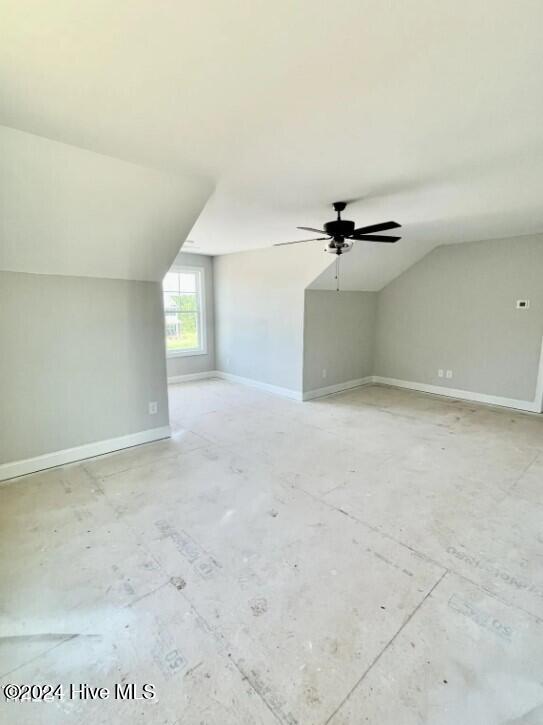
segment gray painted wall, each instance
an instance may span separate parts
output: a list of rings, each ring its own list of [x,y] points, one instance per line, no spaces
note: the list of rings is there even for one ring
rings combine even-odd
[[[190,267],[203,267],[205,280],[206,329],[207,351],[206,355],[174,356],[167,358],[167,370],[168,378],[182,375],[191,374],[215,370],[215,332],[214,309],[214,288],[213,257],[205,255],[186,253],[180,252],[173,263]]]
[[[167,425],[168,419],[164,334],[161,288],[159,283],[77,277],[0,272],[0,379],[1,391],[0,422],[0,464]],[[148,401],[158,401],[158,415],[148,415]]]
[[[218,370],[296,391],[302,392],[303,356],[304,289],[332,260],[317,247],[312,250],[311,245],[294,245],[214,257],[215,297],[216,361]]]
[[[377,299],[377,292],[333,291],[324,291],[308,289],[305,294],[304,354],[303,381],[304,392],[361,378],[372,375]],[[322,369],[326,369],[326,379],[322,375]]]
[[[375,375],[530,401],[534,400],[543,328],[543,235],[442,246],[436,249],[384,288],[378,295]],[[516,310],[516,299],[530,298],[530,310]],[[436,376],[439,368],[452,369],[454,377],[449,380]]]
[[[270,255],[265,252],[243,253],[215,257],[216,341],[217,368],[222,371],[292,390],[302,390],[303,313],[304,286],[290,268],[270,265]]]

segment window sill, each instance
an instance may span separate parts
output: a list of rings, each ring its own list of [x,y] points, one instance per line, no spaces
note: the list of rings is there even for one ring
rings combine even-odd
[[[168,359],[171,358],[181,357],[196,356],[207,355],[207,350],[182,350],[180,351],[167,351],[166,356]]]

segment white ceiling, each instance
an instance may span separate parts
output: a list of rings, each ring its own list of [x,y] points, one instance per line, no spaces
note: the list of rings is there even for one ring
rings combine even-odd
[[[538,0],[345,0],[333,3],[328,0],[270,0],[161,3],[151,0],[79,3],[68,0],[2,0],[3,33],[0,48],[0,123],[166,172],[203,175],[216,184],[216,191],[190,233],[199,251],[217,255],[307,236],[296,225],[318,226],[332,217],[328,204],[337,199],[363,197],[348,212],[360,225],[393,218],[404,225],[402,241],[391,247],[366,244],[344,259],[359,270],[364,288],[377,289],[438,244],[543,231],[543,43],[543,4]]]

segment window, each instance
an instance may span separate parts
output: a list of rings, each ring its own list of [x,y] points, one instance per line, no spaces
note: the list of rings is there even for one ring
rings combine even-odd
[[[174,267],[165,277],[163,282],[166,346],[168,356],[206,354],[205,338],[205,326],[203,302],[203,269]]]

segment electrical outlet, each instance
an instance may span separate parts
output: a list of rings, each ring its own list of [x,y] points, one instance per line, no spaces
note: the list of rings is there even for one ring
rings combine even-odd
[[[438,377],[442,378],[444,375],[444,370],[442,369],[438,369]]]
[[[326,369],[322,369],[322,379],[326,379],[327,375],[327,371]]]
[[[148,409],[149,415],[153,415],[157,414],[158,410],[158,403],[155,401],[151,401],[153,402],[149,402]]]
[[[447,370],[446,373],[446,378],[451,379],[453,376],[453,371],[451,370]]]

